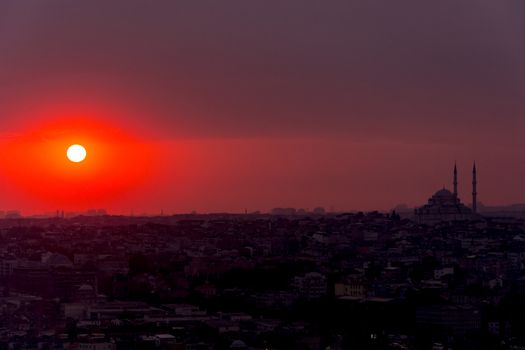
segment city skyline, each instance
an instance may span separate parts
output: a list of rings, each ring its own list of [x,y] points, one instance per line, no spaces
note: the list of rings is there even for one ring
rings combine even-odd
[[[525,0],[327,0],[198,0],[0,0],[0,350],[512,350],[525,349],[525,136]]]
[[[136,212],[133,209],[128,213],[119,212],[115,213],[108,212],[105,208],[89,208],[85,210],[75,211],[66,211],[62,209],[57,209],[56,211],[40,212],[34,212],[28,217],[59,217],[61,218],[87,215],[92,216],[108,215],[149,216],[153,217],[158,216],[180,215],[233,214],[263,214],[290,215],[291,211],[298,215],[321,214],[339,214],[347,212],[358,212],[364,210],[338,210],[334,207],[325,208],[324,206],[304,207],[288,207],[279,207],[250,210],[247,208],[237,212],[216,211],[202,212],[197,212],[195,209],[190,212],[167,212],[163,209],[158,212],[146,212],[148,211]],[[477,201],[477,174],[476,163],[473,161],[471,176],[471,201],[465,203],[475,214],[478,210],[478,205],[481,213],[486,214],[496,211],[500,213],[516,214],[516,207],[523,207],[525,210],[525,204],[521,203],[512,203],[492,206],[489,204]],[[459,196],[458,167],[456,161],[453,168],[453,177],[450,189],[444,185],[442,189],[438,189],[437,193],[444,191],[456,199],[453,201],[461,202],[461,197]],[[391,212],[392,211],[401,210],[403,215],[407,217],[414,217],[412,211],[424,206],[424,203],[416,205],[412,208],[403,203],[401,203],[396,206],[391,208],[383,209],[367,210],[370,211]],[[0,210],[0,218],[5,217],[24,217],[24,214],[20,210]]]

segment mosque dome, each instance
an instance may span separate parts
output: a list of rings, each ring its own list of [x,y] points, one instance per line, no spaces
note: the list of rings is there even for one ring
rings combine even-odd
[[[439,190],[430,198],[429,203],[433,203],[446,204],[454,205],[458,203],[459,201],[456,195],[452,193],[452,192],[445,188]]]
[[[428,200],[427,204],[420,207],[415,210],[415,215],[418,222],[431,224],[445,221],[476,220],[480,217],[476,213],[476,186],[477,182],[476,177],[476,171],[474,167],[473,172],[473,208],[471,209],[463,204],[461,202],[457,194],[457,170],[454,166],[454,176],[453,180],[454,192],[447,189],[443,188],[434,193]]]
[[[442,198],[452,197],[455,195],[447,189],[445,188],[442,189],[438,190],[434,195],[433,197],[444,197]]]

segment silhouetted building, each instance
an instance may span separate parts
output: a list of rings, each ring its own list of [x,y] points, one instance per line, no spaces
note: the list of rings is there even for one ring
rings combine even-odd
[[[477,211],[477,179],[476,166],[474,162],[473,168],[472,187],[472,209],[475,214]]]
[[[473,190],[472,194],[473,196],[473,209],[468,208],[466,205],[462,204],[458,196],[458,192],[457,169],[455,164],[454,169],[454,174],[453,183],[454,193],[445,188],[437,191],[428,201],[425,205],[419,208],[415,209],[415,218],[419,223],[428,224],[433,224],[441,222],[454,221],[474,220],[480,218],[476,213],[476,195],[477,197],[476,187],[477,183],[476,178],[476,169],[474,164],[473,173],[473,182],[472,180]]]

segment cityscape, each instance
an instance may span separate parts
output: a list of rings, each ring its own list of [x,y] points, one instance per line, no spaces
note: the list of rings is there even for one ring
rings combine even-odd
[[[441,188],[423,205],[412,212],[365,212],[331,213],[317,207],[312,213],[291,208],[275,208],[269,213],[221,214],[195,214],[160,216],[112,216],[99,209],[76,216],[66,217],[60,212],[53,218],[5,218],[0,221],[0,303],[1,307],[0,346],[6,349],[406,349],[522,349],[525,342],[525,217],[476,210],[476,168],[473,169],[473,201],[469,208],[458,199],[457,169],[454,165],[451,191]]]
[[[0,350],[525,350],[525,0],[329,0],[198,0],[0,0]]]

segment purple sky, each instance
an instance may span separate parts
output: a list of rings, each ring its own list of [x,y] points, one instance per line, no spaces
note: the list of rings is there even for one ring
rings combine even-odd
[[[19,112],[41,104],[102,103],[125,106],[132,112],[111,122],[140,127],[146,138],[168,152],[161,174],[151,185],[112,203],[99,203],[119,211],[164,209],[168,211],[266,209],[276,206],[310,207],[321,205],[345,209],[384,209],[403,202],[413,205],[420,204],[435,190],[449,184],[454,160],[460,167],[460,194],[467,198],[470,170],[473,159],[479,163],[479,199],[486,203],[525,202],[525,154],[525,5],[523,1],[466,0],[420,1],[321,1],[297,0],[275,1],[134,1],[61,1],[1,1],[0,6],[0,133],[5,136],[22,132],[40,116]],[[47,209],[46,203],[35,202],[3,183],[0,208]],[[174,165],[186,160],[184,170]],[[169,180],[177,176],[178,184]]]

